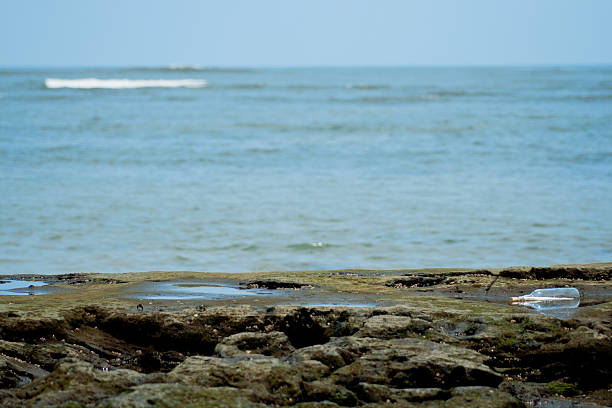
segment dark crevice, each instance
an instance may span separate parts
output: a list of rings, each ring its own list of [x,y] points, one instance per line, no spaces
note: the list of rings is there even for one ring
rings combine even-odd
[[[329,341],[329,337],[326,333],[325,328],[321,326],[318,322],[314,320],[314,312],[306,308],[300,308],[295,312],[284,317],[278,324],[278,329],[286,334],[294,348],[300,348],[319,344],[323,344]]]

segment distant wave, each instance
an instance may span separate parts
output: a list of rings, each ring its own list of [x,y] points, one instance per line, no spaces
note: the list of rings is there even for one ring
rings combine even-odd
[[[207,67],[196,65],[191,65],[173,64],[168,66],[148,67],[136,67],[122,68],[119,70],[126,72],[199,72],[222,73],[249,73],[254,71],[248,68],[238,68],[216,67]]]
[[[177,88],[181,87],[190,88],[202,88],[208,85],[207,81],[200,79],[175,79],[171,80],[165,79],[101,79],[93,78],[65,79],[47,78],[45,81],[45,87],[52,89],[60,88],[83,89],[124,89],[147,88]]]
[[[264,83],[236,83],[238,84],[234,84],[219,86],[220,89],[238,90],[245,89],[243,90],[254,89],[262,89],[267,87],[268,86]]]
[[[299,252],[307,252],[323,250],[328,249],[326,248],[336,247],[337,245],[330,244],[322,242],[312,242],[308,243],[300,243],[288,245],[287,248],[294,251]]]
[[[203,69],[204,68],[198,65],[180,64],[170,64],[167,68],[171,70],[192,71],[199,71]]]
[[[348,84],[344,86],[346,89],[365,90],[372,90],[387,89],[391,87],[389,85],[377,84]]]
[[[324,85],[302,84],[294,84],[296,85],[291,85],[287,86],[287,89],[298,90],[298,91],[307,90],[327,90],[340,88],[338,86],[330,85]]]
[[[585,95],[570,95],[550,98],[550,100],[557,101],[582,101],[586,102],[590,101],[611,100],[612,98],[612,94],[587,94]]]

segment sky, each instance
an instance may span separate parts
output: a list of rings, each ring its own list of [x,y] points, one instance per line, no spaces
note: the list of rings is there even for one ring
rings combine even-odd
[[[531,65],[612,64],[612,0],[275,0],[163,0],[0,0],[0,66],[141,66],[177,64],[189,64],[205,66],[378,66],[431,65]]]

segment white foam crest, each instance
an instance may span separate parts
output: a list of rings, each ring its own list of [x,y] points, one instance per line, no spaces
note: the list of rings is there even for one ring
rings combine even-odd
[[[45,81],[45,87],[52,89],[61,88],[84,89],[124,89],[147,88],[177,88],[181,87],[188,88],[202,88],[208,85],[207,81],[200,79],[175,79],[171,80],[167,79],[101,79],[93,78],[65,79],[47,78]]]

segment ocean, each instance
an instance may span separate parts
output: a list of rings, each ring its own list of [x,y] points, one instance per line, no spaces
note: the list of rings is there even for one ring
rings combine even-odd
[[[410,68],[215,68],[172,66],[133,68],[0,68],[0,274],[180,270],[236,272],[355,268],[384,269],[432,267],[493,267],[612,261],[612,67]]]

